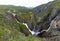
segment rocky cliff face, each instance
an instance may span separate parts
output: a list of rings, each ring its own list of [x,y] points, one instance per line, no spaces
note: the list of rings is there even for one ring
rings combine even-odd
[[[60,9],[58,4],[60,4],[59,2],[60,2],[60,1],[55,1],[50,6],[48,6],[48,8],[45,9],[46,10],[41,12],[42,9],[39,10],[40,13],[39,14],[43,14],[44,13],[45,14],[44,17],[42,17],[42,20],[40,21],[40,23],[38,23],[40,25],[38,26],[41,29],[40,31],[43,31],[44,29],[45,31],[43,33],[39,34],[39,35],[44,37],[44,36],[47,37],[47,38],[43,38],[43,41],[60,41],[60,26],[59,25],[60,25],[60,22],[59,21],[60,21]],[[46,30],[48,30],[48,32],[46,32]],[[50,27],[50,30],[49,27]],[[54,7],[54,6],[56,6]],[[45,30],[45,29],[47,29]],[[42,25],[41,25],[42,24]],[[40,26],[40,27],[39,26]],[[49,30],[48,29],[49,29]],[[49,37],[49,38],[48,38]]]

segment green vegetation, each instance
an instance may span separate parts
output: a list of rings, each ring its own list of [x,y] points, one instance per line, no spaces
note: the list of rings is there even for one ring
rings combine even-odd
[[[31,36],[25,36],[23,33],[25,33],[27,35],[30,33],[26,28],[25,26],[17,23],[13,17],[12,22],[9,22],[3,15],[3,13],[9,11],[9,9],[12,13],[10,14],[12,14],[14,9],[15,10],[17,11],[15,13],[20,16],[20,21],[23,22],[23,20],[26,20],[27,23],[31,22],[30,21],[30,17],[33,16],[34,16],[34,11],[33,11],[30,9],[22,7],[21,8],[19,7],[20,8],[13,6],[0,6],[0,41],[38,41],[42,40],[38,37],[36,37],[29,35]],[[33,20],[33,24],[35,20],[33,18],[32,22]],[[24,32],[22,33],[20,31]],[[24,8],[24,9],[23,10],[23,8]],[[15,25],[14,26],[14,24],[15,24]]]
[[[50,14],[52,9],[55,8],[60,9],[60,1],[56,1],[52,3],[47,9],[42,12],[39,12],[38,14],[34,14],[37,12],[34,12],[34,10],[29,8],[23,7],[21,7],[17,6],[19,7],[15,6],[11,6],[13,5],[8,6],[2,5],[0,7],[0,41],[41,41],[42,39],[42,38],[33,36],[31,35],[27,36],[27,35],[31,33],[26,29],[26,27],[24,25],[18,24],[15,20],[13,16],[12,16],[13,18],[13,20],[12,18],[13,22],[9,22],[3,15],[3,13],[9,11],[10,10],[12,12],[11,15],[13,12],[13,10],[17,11],[13,13],[15,13],[19,16],[19,18],[20,22],[24,22],[25,20],[26,23],[30,23],[32,21],[32,24],[35,25],[36,25],[37,22],[43,21],[43,18],[49,14]],[[31,19],[32,16],[32,20]],[[41,17],[41,21],[40,19]],[[21,32],[20,33],[20,31],[21,31]],[[23,33],[22,34],[22,32],[23,32]],[[26,34],[26,37],[25,35]]]

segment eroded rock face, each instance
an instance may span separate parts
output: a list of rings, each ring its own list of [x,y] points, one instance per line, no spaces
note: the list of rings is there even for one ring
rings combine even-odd
[[[47,33],[49,34],[44,33],[50,37],[43,38],[42,41],[60,41],[60,13],[57,13],[57,16],[53,19],[51,23],[52,23],[51,28]],[[51,33],[48,33],[49,32]]]
[[[50,25],[53,19],[55,23],[55,18],[58,17],[59,14],[59,9],[54,9],[56,8],[52,9],[51,13],[44,17],[43,21],[41,21],[37,27],[39,28],[37,29],[41,29],[37,31],[39,31],[42,32],[40,31],[46,32],[51,25]],[[58,19],[59,19],[60,18],[58,18]],[[56,18],[56,20],[57,20],[57,19]],[[43,31],[44,30],[46,31]]]

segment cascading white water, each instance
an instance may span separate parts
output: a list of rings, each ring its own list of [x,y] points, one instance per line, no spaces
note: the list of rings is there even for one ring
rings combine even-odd
[[[43,31],[48,32],[55,21],[53,20],[52,20],[48,29],[47,30],[43,30],[39,33],[45,32]]]
[[[30,31],[32,35],[38,35],[40,33],[38,32],[31,31],[26,23],[23,23],[23,25],[25,25],[29,31]]]
[[[27,24],[28,23],[20,23],[16,18],[17,23],[25,25],[26,27],[32,35],[37,35],[41,32],[36,32],[32,30],[33,31],[30,30]],[[11,14],[15,17],[17,15],[14,13]]]
[[[36,36],[41,33],[45,31],[46,32],[48,32],[50,29],[53,22],[53,20],[50,24],[50,26],[47,30],[37,31],[37,32],[33,30],[31,31],[27,24],[28,23],[21,23],[15,18],[16,19],[17,23],[25,25],[26,27],[32,35],[36,35]],[[17,15],[14,13],[12,13],[14,17]]]

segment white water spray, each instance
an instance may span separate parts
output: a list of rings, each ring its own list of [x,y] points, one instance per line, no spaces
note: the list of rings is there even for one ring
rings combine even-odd
[[[50,26],[47,30],[43,30],[40,32],[36,32],[32,30],[32,32],[30,29],[27,24],[28,23],[20,23],[16,18],[17,23],[25,25],[26,27],[32,35],[37,35],[45,31],[46,32],[48,32],[50,29],[53,22],[53,20],[50,25]],[[17,15],[13,13],[14,18],[15,16]]]
[[[53,25],[54,21],[53,19],[50,24],[50,26],[47,30],[43,30],[39,33],[45,32],[43,31],[48,32],[50,30],[52,25]]]
[[[28,23],[20,23],[16,18],[17,23],[25,25],[26,27],[32,35],[37,35],[41,32],[35,32],[30,30],[27,24]],[[14,18],[16,15],[14,12],[13,14]]]

